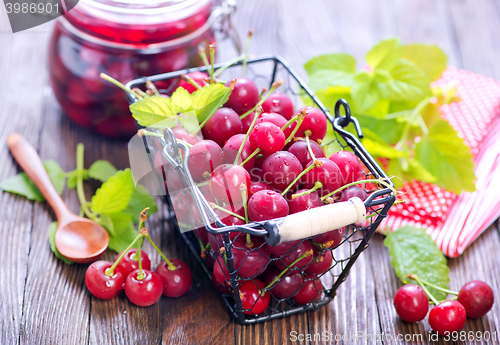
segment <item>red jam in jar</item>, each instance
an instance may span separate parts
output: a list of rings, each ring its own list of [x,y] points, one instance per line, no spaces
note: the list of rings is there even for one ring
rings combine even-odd
[[[105,73],[124,83],[141,76],[146,76],[173,71],[202,64],[196,48],[201,44],[206,45],[214,42],[213,23],[218,14],[214,10],[214,0],[80,0],[72,10],[57,20],[51,40],[49,50],[50,78],[54,93],[65,113],[78,124],[96,131],[103,135],[113,137],[131,137],[137,130],[123,91],[99,77],[100,73]],[[155,84],[160,89],[170,87],[166,82]]]

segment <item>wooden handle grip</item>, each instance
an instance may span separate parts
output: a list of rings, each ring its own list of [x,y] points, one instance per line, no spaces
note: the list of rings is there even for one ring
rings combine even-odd
[[[38,188],[55,212],[58,220],[61,220],[63,214],[70,212],[57,192],[50,179],[38,154],[28,141],[27,142],[20,134],[14,133],[7,138],[7,143],[12,155],[18,163]]]
[[[280,243],[306,238],[344,227],[353,223],[360,223],[366,219],[366,209],[361,199],[354,197],[345,202],[340,202],[296,213],[285,217],[282,223],[278,225],[278,229],[280,237]]]

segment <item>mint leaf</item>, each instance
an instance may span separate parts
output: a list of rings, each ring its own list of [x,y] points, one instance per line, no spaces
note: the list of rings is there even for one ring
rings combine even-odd
[[[137,102],[130,105],[130,110],[135,120],[141,125],[147,127],[152,127],[156,128],[155,125],[159,122],[166,119],[166,118],[175,116],[177,113],[175,107],[173,107],[169,98],[158,96],[151,96],[153,97],[148,97],[138,100]]]
[[[172,94],[171,99],[170,97],[171,104],[175,109],[177,113],[184,113],[193,110],[193,103],[191,95],[187,90],[181,87],[178,87],[176,91]]]
[[[74,170],[68,178],[67,181],[67,187],[70,189],[75,189],[77,184],[77,179],[79,172],[76,170]],[[81,172],[83,180],[88,180],[89,176],[88,175],[88,171],[87,169],[83,169]]]
[[[409,60],[399,59],[395,64],[390,74],[393,79],[386,82],[378,84],[382,97],[392,101],[417,101],[430,94],[430,87],[429,89],[430,80],[426,74],[416,65]]]
[[[390,39],[382,40],[376,45],[366,54],[365,59],[369,66],[374,70],[379,68],[387,70],[391,70],[396,63],[401,54],[401,47],[400,40],[396,38],[392,38]]]
[[[18,174],[1,182],[0,187],[4,191],[24,196],[28,199],[40,202],[44,201],[45,199],[39,190],[28,176],[23,172]],[[64,187],[64,172],[60,166],[54,161],[48,160],[43,163],[49,177],[57,190],[58,194],[62,194]]]
[[[231,89],[221,84],[212,84],[205,86],[199,90],[195,91],[191,96],[193,100],[193,109],[196,110],[197,115],[199,122],[202,122],[209,116],[213,113],[225,103],[226,103],[231,93]]]
[[[73,261],[70,260],[64,257],[58,250],[55,244],[55,238],[57,227],[58,222],[52,222],[49,227],[48,232],[49,241],[51,249],[56,257],[62,260],[67,264],[73,264]]]
[[[475,185],[474,164],[472,156],[462,138],[459,138],[457,133],[446,120],[439,119],[430,129],[427,135],[422,136],[421,141],[416,145],[415,152],[415,159],[431,174],[436,177],[436,184],[448,190],[458,194],[463,191],[467,191],[471,192],[475,190]]]
[[[97,160],[89,167],[88,172],[88,176],[94,179],[98,180],[102,182],[105,182],[112,176],[117,172],[117,170],[109,161],[103,160]]]
[[[91,206],[92,212],[100,214],[107,213],[116,213],[125,209],[129,202],[134,188],[134,184],[131,170],[128,168],[122,171],[119,171],[114,175],[97,190],[95,195],[92,197]]]
[[[412,44],[408,45],[403,45],[401,57],[411,61],[420,67],[428,76],[432,80],[433,80],[440,76],[442,72],[446,69],[448,59],[446,53],[442,49],[435,45],[417,44]]]
[[[107,215],[111,221],[113,225],[113,232],[110,236],[109,240],[108,247],[109,248],[119,253],[126,249],[130,244],[137,236],[138,234],[132,222],[132,215],[125,213],[116,213]]]
[[[411,226],[403,226],[393,233],[389,232],[383,244],[389,249],[389,253],[392,258],[391,264],[394,268],[397,275],[403,283],[407,284],[411,283],[416,284],[413,280],[406,278],[409,273],[415,274],[424,280],[446,289],[448,288],[449,278],[449,269],[444,256],[430,236],[426,233],[425,229],[418,228]],[[432,295],[438,300],[445,300],[447,294],[432,288],[428,288]]]
[[[355,82],[351,89],[351,94],[356,109],[360,111],[365,111],[371,109],[380,100],[380,96],[377,85],[373,81],[372,76],[368,73],[363,71],[356,74],[354,78]]]
[[[147,214],[152,214],[158,211],[158,208],[155,200],[149,193],[144,186],[138,184],[134,189],[131,196],[130,201],[126,208],[124,212],[130,214],[134,223],[138,223],[140,214],[146,207],[150,208]]]
[[[356,63],[355,58],[347,54],[338,53],[340,54],[327,54],[318,56],[309,60],[304,66],[309,78],[308,84],[314,91],[332,86],[349,86],[353,84],[353,75],[356,71]]]
[[[45,200],[43,196],[38,189],[31,180],[26,174],[27,173],[22,172],[0,183],[0,188],[5,191],[23,196],[30,200],[34,200],[40,202]]]

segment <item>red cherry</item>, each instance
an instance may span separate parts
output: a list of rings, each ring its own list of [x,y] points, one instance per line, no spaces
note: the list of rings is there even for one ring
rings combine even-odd
[[[332,253],[329,249],[318,255],[317,252],[313,258],[312,264],[308,266],[304,272],[309,275],[320,275],[328,271],[332,266],[333,262],[333,258]]]
[[[206,85],[206,84],[204,80],[208,78],[208,75],[204,73],[200,72],[193,72],[188,74],[187,74],[195,83],[202,87]],[[188,82],[184,80],[183,79],[180,83],[180,87],[182,87],[188,91],[190,93],[194,93],[197,89],[197,88]]]
[[[155,304],[160,298],[163,292],[163,286],[162,281],[159,275],[149,270],[143,269],[144,279],[138,280],[139,271],[138,269],[131,272],[126,279],[124,290],[129,300],[134,304],[143,307],[149,306]]]
[[[318,235],[312,239],[316,242],[321,245],[325,248],[334,248],[338,246],[343,239],[343,234],[345,230],[345,228],[341,228],[343,229],[337,229]]]
[[[323,187],[317,190],[319,195],[323,196],[341,187],[342,185],[342,176],[340,170],[337,165],[333,162],[325,158],[319,158],[316,160],[320,161],[323,165],[315,167],[308,171],[302,176],[301,180],[303,185],[306,189],[310,189],[314,187],[315,182],[321,182],[323,185]],[[306,169],[315,162],[311,162],[307,164]]]
[[[278,299],[289,298],[297,292],[304,282],[304,280],[301,273],[296,271],[287,271],[280,279],[278,283],[276,283],[270,288],[270,292]],[[281,271],[274,266],[266,271],[264,278],[264,282],[266,286],[269,286],[274,280],[282,271]]]
[[[269,122],[275,124],[277,127],[282,128],[286,125],[288,121],[285,118],[279,114],[275,113],[262,113],[259,117],[256,122],[256,124],[264,122]],[[283,131],[286,139],[287,138],[289,137],[293,130],[293,129],[292,125],[290,125]]]
[[[463,305],[466,310],[467,317],[475,319],[476,318],[480,318],[487,314],[492,307],[494,302],[494,296],[491,287],[482,281],[476,280],[467,283],[460,289],[457,300]]]
[[[252,183],[253,182],[263,182],[264,180],[263,176],[263,172],[261,168],[253,167],[255,168],[250,169],[249,173],[250,173]],[[259,160],[261,160],[260,158]]]
[[[170,259],[171,263],[177,268],[174,270],[170,270],[169,267],[165,261],[162,261],[157,267],[155,271],[156,273],[161,279],[163,286],[163,295],[170,297],[176,298],[181,296],[188,292],[191,287],[193,279],[191,271],[189,267],[186,263],[179,259]]]
[[[320,279],[315,276],[310,276],[305,279],[312,279],[306,281],[302,286],[300,290],[293,297],[293,301],[297,304],[301,305],[306,304],[313,302],[320,301],[322,293],[324,289]]]
[[[223,258],[221,256],[217,256],[216,262],[214,264],[212,278],[212,282],[215,288],[220,292],[224,294],[231,294],[230,287],[230,281],[229,272],[227,268]]]
[[[307,130],[311,131],[310,139],[314,141],[322,140],[325,137],[327,129],[327,122],[326,115],[322,111],[315,107],[311,106],[307,106],[298,110],[294,115],[298,115],[302,110],[306,109],[306,115],[296,134],[296,137],[305,137],[305,131]],[[292,125],[294,129],[297,123],[296,122]]]
[[[191,147],[190,152],[190,156],[188,164],[189,170],[195,182],[201,182],[206,180],[205,176],[210,176],[210,175],[216,167],[222,164],[223,156],[223,152],[218,144],[211,140],[202,140]]]
[[[293,116],[293,103],[289,97],[285,94],[279,91],[275,91],[263,102],[262,107],[265,112],[273,112],[282,115],[285,119],[290,120]]]
[[[251,113],[242,119],[241,118],[243,128],[242,132],[245,133],[247,133],[255,117],[255,112],[253,112]]]
[[[306,165],[312,161],[312,158],[307,147],[306,141],[300,140],[293,143],[288,150],[288,151],[296,156],[305,169]],[[323,149],[314,141],[310,141],[311,150],[312,150],[316,158],[324,158],[325,156]]]
[[[229,164],[234,164],[235,159],[243,141],[245,138],[245,134],[237,134],[228,139],[225,144],[223,148],[224,159],[224,163]],[[237,164],[241,163],[249,156],[253,153],[255,149],[248,140],[246,140],[239,158]],[[249,172],[253,167],[255,163],[255,156],[242,166]]]
[[[270,245],[266,243],[266,247],[271,254],[275,257],[279,258],[286,255],[291,254],[295,249],[300,244],[302,240],[294,240],[296,241],[291,241],[282,243],[276,246],[270,246]]]
[[[292,252],[282,257],[276,261],[276,266],[282,270],[288,267],[292,268],[296,267],[300,269],[304,269],[306,267],[311,263],[313,259],[313,255],[307,256],[303,258],[292,266],[292,263],[308,251],[312,251],[313,249],[312,245],[307,241],[303,241],[297,246],[296,246]]]
[[[123,276],[126,277],[134,270],[138,269],[138,258],[136,254],[137,252],[137,248],[131,248],[119,263],[115,269],[123,273]],[[149,270],[151,268],[151,264],[150,260],[148,256],[145,252],[141,250],[142,267]],[[122,252],[115,257],[115,261],[124,253]]]
[[[270,302],[270,293],[262,291],[265,287],[264,283],[257,279],[245,281],[239,286],[240,297],[242,304],[243,308],[243,312],[248,315],[256,315],[260,314],[266,310]]]
[[[362,179],[363,177],[362,171],[361,167],[360,162],[356,155],[348,151],[339,151],[331,156],[329,159],[335,163],[341,171],[342,177],[342,183],[343,185],[357,181]]]
[[[367,199],[368,195],[365,190],[359,187],[355,186],[350,186],[340,192],[338,201],[348,201],[350,198],[357,197],[364,201]]]
[[[254,277],[264,272],[270,261],[270,255],[265,246],[264,245],[264,240],[259,237],[251,237],[251,243],[247,243],[246,236],[238,236],[233,242],[233,249],[234,265],[240,277],[245,279]]]
[[[109,276],[105,274],[106,269],[111,268],[112,263],[105,261],[96,261],[87,268],[85,276],[85,282],[88,289],[92,295],[100,299],[107,300],[116,297],[121,290],[124,282],[124,277],[121,271],[115,269],[113,276]]]
[[[244,187],[245,185],[247,192],[250,187],[251,181],[249,173],[241,166],[228,164],[223,164],[215,169],[212,173],[209,183],[210,190],[215,198],[220,202],[233,204],[243,202],[240,187],[243,183]]]
[[[260,94],[256,84],[250,79],[243,77],[238,78],[233,90],[230,95],[228,100],[224,106],[232,109],[241,115],[245,113],[254,107],[259,102],[260,98]],[[230,81],[225,84],[228,86],[232,83]]]
[[[303,170],[299,160],[291,153],[284,151],[279,151],[269,156],[264,160],[262,168],[264,181],[269,184],[275,189],[282,192],[298,177]],[[295,190],[299,185],[300,181],[297,181],[289,190]]]
[[[248,204],[248,214],[249,218],[253,221],[261,221],[284,217],[288,215],[289,209],[288,204],[281,194],[271,190],[263,190],[256,193],[249,199]]]
[[[198,135],[193,137],[190,134],[185,128],[177,126],[177,127],[172,128],[172,131],[175,137],[180,140],[187,142],[189,144],[194,145],[198,142],[202,140]],[[162,147],[159,148],[162,149]]]
[[[263,182],[252,182],[250,186],[249,192],[249,196],[250,198],[256,193],[260,191],[267,190],[272,190],[272,188],[267,184]]]
[[[320,197],[316,192],[309,193],[311,194],[302,195],[288,201],[289,209],[289,213],[292,214],[296,213],[324,205]],[[308,191],[307,189],[303,189],[296,192],[298,194]]]
[[[464,327],[466,320],[466,313],[465,309],[462,304],[457,301],[453,300],[448,300],[439,304],[432,309],[429,314],[429,323],[431,327],[434,331],[440,335],[444,335],[449,334],[460,331]]]
[[[242,123],[240,119],[238,114],[233,110],[228,108],[220,108],[214,113],[206,123],[202,129],[202,133],[205,139],[209,139],[214,141],[221,147],[223,147],[226,141],[234,135],[242,133]]]
[[[269,122],[263,122],[256,125],[251,132],[249,138],[250,143],[255,147],[260,148],[263,154],[267,156],[278,151],[282,150],[285,144],[285,136],[282,130],[277,126]]]
[[[429,306],[429,301],[427,295],[419,285],[409,284],[405,285],[398,289],[394,297],[394,304],[396,311],[401,318],[403,320],[410,323],[414,323],[423,320],[427,314]]]

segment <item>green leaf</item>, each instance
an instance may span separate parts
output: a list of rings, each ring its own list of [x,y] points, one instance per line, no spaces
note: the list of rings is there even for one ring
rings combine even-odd
[[[92,212],[100,214],[107,213],[116,213],[125,209],[129,203],[131,197],[134,189],[134,184],[131,170],[128,168],[122,171],[119,171],[114,175],[97,190],[95,195],[92,197],[91,206]]]
[[[70,265],[74,262],[64,257],[58,250],[55,244],[55,238],[57,227],[58,222],[52,222],[49,227],[48,232],[48,236],[51,249],[56,257],[60,259],[64,262]]]
[[[24,196],[28,199],[40,202],[44,201],[45,199],[39,190],[28,176],[23,172],[18,174],[1,182],[0,187],[4,191]],[[64,190],[64,172],[60,166],[53,160],[47,160],[43,162],[43,164],[57,192],[61,195]]]
[[[138,222],[140,214],[146,207],[150,208],[147,214],[152,214],[158,211],[158,208],[155,200],[149,193],[143,185],[137,185],[134,189],[129,203],[124,211],[131,215],[134,223]]]
[[[396,63],[401,54],[401,46],[399,38],[392,38],[390,39],[382,40],[376,45],[367,53],[365,57],[366,61],[370,67],[374,70],[379,68],[387,70],[391,70]]]
[[[382,157],[392,159],[392,158],[407,157],[409,153],[397,150],[393,147],[381,141],[374,140],[366,136],[366,132],[364,132],[365,138],[361,140],[363,145],[372,156],[377,157]]]
[[[198,129],[199,125],[198,119],[196,113],[197,112],[191,111],[190,112],[184,113],[178,116],[177,120],[183,128],[185,128],[188,133],[192,133],[196,131]]]
[[[191,96],[193,100],[193,109],[196,110],[197,115],[199,122],[202,122],[224,104],[228,100],[231,93],[231,89],[221,84],[212,84],[205,86],[199,90],[195,91]]]
[[[404,123],[400,123],[393,119],[384,119],[374,118],[374,117],[356,113],[355,116],[359,121],[364,133],[367,129],[375,133],[385,142],[389,144],[393,144],[398,142],[401,137],[404,127]]]
[[[347,54],[337,53],[339,54],[327,54],[318,56],[309,60],[304,66],[305,69],[309,77],[308,85],[314,90],[324,89],[331,86],[349,86],[353,84],[353,75],[356,71],[356,63],[355,58]]]
[[[102,182],[105,182],[112,176],[117,172],[117,170],[109,161],[103,160],[97,160],[89,167],[88,172],[88,176]]]
[[[47,160],[43,162],[43,163],[51,181],[56,189],[59,195],[63,193],[65,185],[65,182],[64,171],[59,165],[59,164],[52,160]]]
[[[408,173],[406,179],[409,181],[417,180],[428,183],[435,183],[438,179],[433,175],[426,169],[416,160],[414,159],[410,159],[409,162],[408,169]]]
[[[34,200],[40,202],[45,200],[43,196],[38,189],[27,175],[23,172],[22,172],[0,183],[0,188],[5,191],[8,192],[24,196],[30,200]]]
[[[374,107],[380,99],[380,93],[379,95],[377,84],[374,83],[372,77],[366,72],[363,71],[358,73],[355,77],[355,84],[351,88],[351,94],[355,108],[360,111],[366,111]]]
[[[408,45],[403,45],[401,57],[411,61],[420,67],[420,69],[426,73],[431,80],[436,80],[446,68],[448,59],[446,53],[442,49],[435,45],[417,44],[412,44]]]
[[[404,284],[417,283],[406,277],[410,273],[415,274],[422,279],[443,288],[447,289],[449,281],[449,269],[444,256],[430,236],[426,233],[425,229],[418,228],[411,226],[403,226],[393,233],[389,232],[383,244],[389,249],[389,253],[392,258],[391,263],[395,270],[396,274]],[[428,288],[432,295],[438,300],[445,300],[447,294],[432,288]]]
[[[79,174],[77,170],[74,170],[68,178],[67,181],[67,187],[70,189],[75,189],[77,184],[77,180],[78,174]],[[83,169],[81,172],[83,180],[88,180],[89,176],[88,175],[88,171],[87,169]]]
[[[170,97],[171,104],[178,113],[184,113],[193,110],[193,101],[190,93],[185,89],[181,87],[178,87],[176,91],[172,94],[171,99]]]
[[[135,120],[141,125],[147,127],[152,127],[157,128],[155,125],[159,122],[166,119],[166,118],[175,116],[177,114],[175,106],[172,105],[170,99],[165,97],[157,96],[151,96],[153,97],[148,97],[138,100],[137,102],[130,105],[130,110]]]
[[[399,59],[390,73],[393,79],[383,83],[377,84],[383,98],[393,101],[417,101],[430,94],[430,80],[424,72],[416,65],[410,61],[405,59]]]
[[[471,192],[475,190],[474,162],[468,148],[464,143],[463,139],[458,137],[457,133],[446,120],[439,119],[430,129],[428,134],[423,136],[415,149],[415,159],[431,174],[437,178],[436,183],[442,187],[457,194],[463,191],[467,191]]]
[[[137,236],[138,234],[132,222],[132,215],[125,213],[115,213],[107,215],[111,221],[113,225],[113,234],[110,233],[108,248],[109,248],[119,253],[126,249],[130,244]]]

